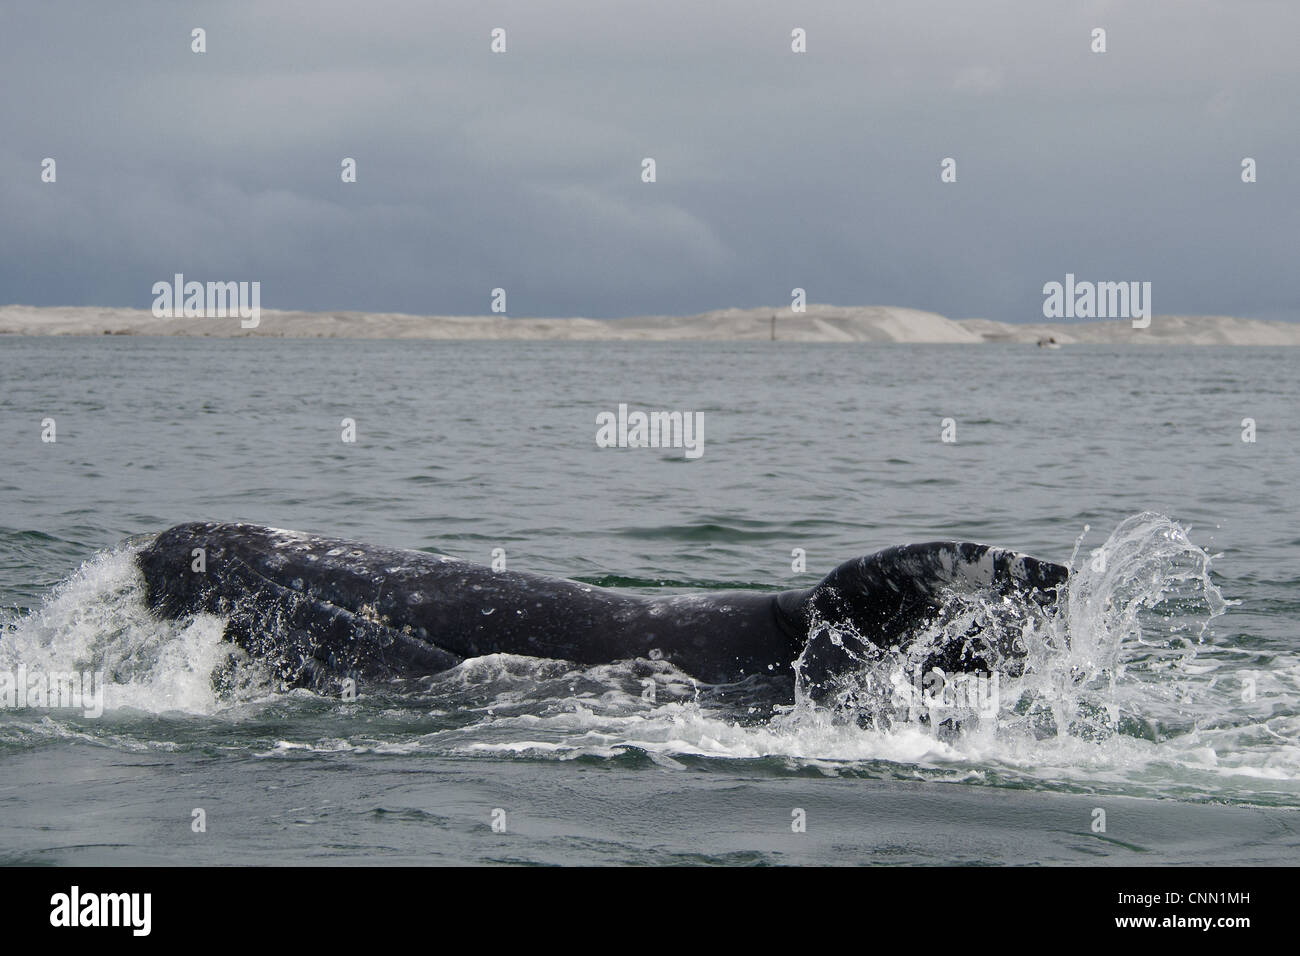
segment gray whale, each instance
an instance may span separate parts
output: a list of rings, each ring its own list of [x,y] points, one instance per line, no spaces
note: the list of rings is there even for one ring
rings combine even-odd
[[[186,523],[158,534],[136,554],[153,612],[173,620],[208,611],[226,617],[226,637],[253,656],[270,662],[285,685],[328,689],[342,678],[375,679],[421,676],[445,670],[472,656],[506,653],[567,660],[588,665],[642,657],[664,659],[706,683],[732,683],[752,676],[789,674],[800,655],[801,674],[816,686],[830,681],[863,650],[901,648],[936,618],[951,593],[980,591],[1023,598],[1022,605],[1052,610],[1068,569],[1008,550],[964,542],[935,542],[897,546],[845,562],[812,587],[798,590],[705,592],[652,597],[519,571],[502,571],[446,557],[240,523]],[[1017,654],[1014,629],[974,626],[959,640],[934,650],[926,664],[954,672],[986,669]]]

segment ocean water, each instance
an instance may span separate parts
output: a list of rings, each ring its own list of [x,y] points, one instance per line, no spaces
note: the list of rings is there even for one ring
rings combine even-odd
[[[1300,350],[1094,347],[800,345],[788,343],[474,343],[0,337],[0,671],[90,669],[106,674],[105,712],[0,706],[0,863],[222,863],[1294,863],[1300,855],[1300,491]],[[511,568],[643,591],[808,587],[843,560],[908,540],[970,539],[1022,550],[1077,569],[1057,629],[1032,642],[1029,672],[1002,685],[998,714],[952,726],[813,706],[788,679],[712,688],[660,661],[632,660],[591,668],[500,654],[341,701],[255,679],[219,694],[211,676],[225,656],[219,618],[160,623],[142,605],[130,538],[195,519],[251,521],[487,562],[502,547]],[[704,412],[704,455],[689,461],[680,449],[598,449],[595,416],[619,405]],[[341,419],[356,420],[357,442],[341,442]],[[41,442],[42,420],[53,418],[58,441]],[[955,421],[956,442],[941,442],[942,419]],[[807,572],[792,571],[794,548],[806,550]],[[1255,420],[1256,441],[1241,441],[1245,418]]]

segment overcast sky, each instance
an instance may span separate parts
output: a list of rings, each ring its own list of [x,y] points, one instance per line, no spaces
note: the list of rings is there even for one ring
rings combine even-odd
[[[512,316],[621,316],[788,304],[792,287],[806,287],[810,302],[898,305],[1010,321],[1041,320],[1044,282],[1078,279],[1151,281],[1154,311],[1300,319],[1300,55],[1300,5],[1292,2],[980,2],[734,2],[326,0],[193,3],[158,0],[52,0],[0,5],[0,304],[150,306],[152,284],[179,272],[198,280],[260,280],[263,308],[486,314],[492,288],[505,287]],[[489,52],[491,28],[506,28],[508,52]],[[940,183],[942,158],[957,159],[957,183]],[[1092,28],[1106,28],[1108,53],[1090,52]],[[358,183],[340,182],[342,158],[356,158]],[[1257,159],[1258,183],[1241,183],[1241,160]],[[807,54],[790,52],[792,28],[807,30]],[[657,183],[641,182],[642,157],[657,160]],[[190,52],[192,28],[206,29],[207,53]],[[39,181],[44,157],[57,160],[57,183]]]

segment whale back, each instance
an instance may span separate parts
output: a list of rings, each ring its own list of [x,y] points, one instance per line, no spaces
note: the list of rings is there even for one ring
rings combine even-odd
[[[663,658],[704,681],[725,683],[757,674],[787,673],[803,642],[785,629],[772,592],[716,592],[651,597],[523,572],[503,571],[424,552],[398,550],[246,524],[189,523],[162,532],[137,554],[151,608],[170,619],[207,611],[226,617],[226,637],[256,658],[270,661],[284,684],[331,691],[339,677],[379,678],[423,675],[445,670],[472,656],[507,653],[598,664],[638,657]],[[202,569],[195,570],[195,552],[203,552]]]
[[[895,547],[842,564],[814,588],[788,592],[738,591],[646,596],[523,572],[501,571],[438,555],[380,547],[247,524],[190,523],[164,531],[137,552],[150,606],[169,619],[208,611],[226,617],[226,637],[253,656],[270,662],[285,685],[332,689],[340,677],[382,678],[423,675],[445,670],[472,656],[507,653],[595,664],[644,657],[666,659],[693,676],[715,684],[789,673],[793,664],[812,687],[824,685],[883,651],[906,644],[932,626],[954,594],[1016,595],[1022,603],[1050,609],[1067,569],[1002,549],[957,541]],[[977,627],[963,639],[935,648],[929,663],[947,671],[986,668],[1015,657],[1015,628]]]
[[[143,545],[135,558],[145,581],[147,603],[161,616],[175,619],[208,612],[225,618],[225,637],[255,658],[268,662],[282,684],[332,691],[341,677],[385,678],[412,673],[430,673],[454,667],[462,658],[422,638],[406,622],[384,615],[377,605],[376,564],[355,561],[356,546],[258,526],[191,523],[170,528]]]

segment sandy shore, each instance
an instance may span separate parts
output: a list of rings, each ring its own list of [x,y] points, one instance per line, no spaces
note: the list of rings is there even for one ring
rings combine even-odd
[[[1222,316],[1153,316],[1149,329],[1133,329],[1129,321],[1080,321],[1065,323],[1014,324],[982,319],[953,320],[932,312],[885,306],[849,307],[810,305],[805,313],[793,314],[786,308],[712,311],[693,316],[652,316],[621,319],[543,319],[494,316],[419,316],[399,313],[263,311],[256,329],[242,329],[238,318],[156,318],[147,310],[86,307],[41,307],[0,305],[0,335],[168,335],[230,337],[430,339],[441,340],[533,340],[758,341],[771,339],[773,315],[777,340],[805,342],[952,343],[1010,342],[1031,344],[1050,337],[1062,344],[1300,345],[1300,323],[1271,322]]]

